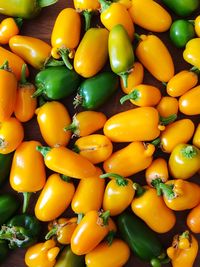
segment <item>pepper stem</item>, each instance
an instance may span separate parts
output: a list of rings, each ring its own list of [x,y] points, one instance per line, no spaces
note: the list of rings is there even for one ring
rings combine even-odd
[[[116,232],[114,231],[109,231],[109,232],[105,238],[105,239],[108,244],[108,246],[111,246],[113,242],[115,235],[116,237]]]
[[[137,183],[133,183],[133,188],[135,189],[136,193],[136,197],[140,197],[141,196],[145,193],[146,189],[143,188],[145,187],[143,187]]]
[[[58,50],[60,51],[58,52],[60,55],[63,61],[68,69],[71,70],[73,69],[73,67],[69,61],[69,58],[68,58],[70,51],[69,49],[62,49],[64,48]]]
[[[142,40],[139,34],[138,33],[134,33],[134,39],[138,40],[136,41],[138,42]]]
[[[79,224],[83,218],[84,216],[84,214],[83,213],[79,213],[78,215],[77,224]]]
[[[119,75],[122,79],[124,87],[127,88],[128,84],[128,73],[122,73],[124,74],[119,74]]]
[[[76,108],[80,105],[81,105],[83,101],[82,102],[82,98],[78,93],[75,97],[73,102],[74,108]]]
[[[59,0],[39,0],[37,1],[40,8],[43,8],[54,4]]]
[[[41,84],[36,91],[35,91],[31,97],[34,98],[38,97],[38,96],[42,95],[43,91],[44,93],[44,88]]]
[[[19,17],[15,18],[13,18],[19,30],[21,28],[23,23],[23,19]]]
[[[103,221],[103,225],[108,225],[108,220],[110,216],[110,211],[108,210],[104,212],[99,215],[99,219],[100,217]]]
[[[45,62],[44,66],[45,64],[45,68],[47,65],[47,67],[58,66],[62,66],[66,64],[61,60],[57,60],[51,57]]]
[[[186,230],[186,231],[182,233],[182,234],[178,237],[183,238],[189,239],[190,235],[190,234],[188,230]]]
[[[140,90],[134,89],[132,92],[127,95],[123,96],[120,100],[121,105],[122,104],[126,101],[128,100],[132,100],[136,101],[140,98],[141,94],[139,91]]]
[[[173,189],[174,189],[174,185],[173,184],[169,184],[169,185],[162,182],[163,181],[159,178],[155,179],[151,182],[152,185],[157,191],[158,196],[164,195],[167,199],[172,199],[176,198],[176,195]]]
[[[76,125],[72,122],[71,124],[65,127],[64,126],[64,131],[69,131],[73,132],[73,133],[77,131],[78,128],[77,125]]]
[[[152,267],[161,267],[162,265],[159,259],[155,258],[153,259],[152,259],[150,263]]]
[[[81,151],[77,145],[74,145],[74,146],[72,150],[76,153],[78,153],[76,154],[80,153],[80,151]]]
[[[189,145],[187,146],[182,149],[181,150],[182,155],[186,158],[187,158],[191,159],[195,157],[198,153],[197,149],[193,146],[191,145]]]
[[[25,84],[27,83],[26,77],[26,73],[27,65],[25,64],[23,64],[22,67],[21,75],[20,84],[24,85]]]
[[[61,179],[66,182],[69,183],[71,182],[71,178],[67,176],[63,175],[60,175]]]
[[[160,144],[161,140],[160,138],[157,138],[155,139],[150,143],[156,147],[157,146]]]
[[[86,31],[90,28],[92,15],[92,11],[86,10],[85,11],[84,9],[83,14],[85,21],[85,31]]]
[[[23,192],[23,198],[24,198],[23,202],[23,206],[22,213],[26,213],[27,209],[29,204],[30,198],[32,194],[31,192]]]
[[[5,70],[9,70],[9,64],[7,59],[0,67],[0,69]]]
[[[57,227],[53,227],[45,236],[45,240],[48,240],[52,237],[57,234],[57,229],[58,231]]]
[[[118,174],[112,173],[105,173],[107,174],[103,174],[99,176],[99,177],[104,179],[105,178],[113,177],[115,180],[118,186],[126,186],[128,184],[128,180],[126,179],[122,176]]]
[[[160,117],[160,123],[163,125],[167,125],[173,122],[177,119],[177,114],[173,114],[165,118],[161,116]]]
[[[195,66],[192,67],[192,69],[191,67],[189,71],[192,72],[193,72],[198,75],[200,74],[200,69]]]
[[[44,156],[42,157],[46,157],[46,155],[49,154],[47,153],[51,151],[51,148],[49,147],[37,146],[36,149],[38,151]]]
[[[99,0],[99,2],[101,6],[101,13],[105,11],[105,10],[109,8],[109,6],[113,3],[111,1]]]

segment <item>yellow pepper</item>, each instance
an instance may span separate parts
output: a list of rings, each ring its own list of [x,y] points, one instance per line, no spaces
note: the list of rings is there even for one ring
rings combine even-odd
[[[195,146],[200,149],[200,122],[196,128],[193,138],[193,142],[192,140],[194,146]]]
[[[185,61],[194,66],[198,68],[200,68],[200,52],[199,48],[200,44],[200,38],[194,38],[187,42],[185,49],[183,52],[183,57]]]
[[[167,96],[163,96],[160,101],[156,107],[156,108],[158,111],[160,116],[164,118],[166,118],[174,114],[177,114],[178,112],[178,100],[174,97]]]
[[[195,31],[197,36],[200,37],[200,15],[199,15],[195,18],[194,23]]]
[[[179,98],[179,108],[180,112],[181,112],[186,115],[199,115],[200,113],[200,104],[199,106],[200,100],[200,85],[197,86],[191,89],[184,94]]]
[[[198,243],[194,235],[190,234],[189,231],[185,231],[180,235],[175,235],[173,239],[172,246],[167,249],[167,254],[168,256],[171,260],[172,264],[173,267],[192,267],[197,256],[198,250]]]
[[[25,258],[25,262],[28,267],[52,267],[54,266],[56,262],[56,258],[60,250],[56,245],[56,242],[53,240],[49,240],[43,243],[39,243],[32,246],[26,251]]]

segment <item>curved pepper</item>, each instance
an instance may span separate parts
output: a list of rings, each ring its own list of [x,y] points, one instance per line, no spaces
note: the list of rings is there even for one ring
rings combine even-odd
[[[172,0],[174,1],[168,0],[162,0],[163,3],[168,7],[176,14],[182,17],[185,17],[190,15],[197,9],[199,5],[199,1],[197,0],[183,0],[185,1],[179,0]]]
[[[44,160],[45,164],[50,170],[63,174],[63,175],[79,179],[86,178],[90,177],[96,173],[96,169],[94,165],[85,158],[82,156],[65,147],[57,147],[50,149],[52,148],[47,147],[37,146],[37,150],[44,156]]]
[[[39,243],[32,246],[26,251],[25,258],[25,262],[28,267],[42,267],[40,266],[47,267],[52,267],[54,266],[56,262],[56,258],[60,250],[60,248],[56,246],[56,242],[53,240],[49,240],[43,243]]]
[[[33,216],[29,215],[16,215],[16,216],[9,220],[6,224],[1,227],[0,234],[0,239],[3,240],[7,240],[9,243],[9,248],[13,249],[18,248],[26,248],[35,243],[39,235],[41,229],[39,221]]]
[[[4,183],[9,176],[12,163],[13,155],[13,153],[3,154],[0,153],[0,186]]]
[[[167,48],[163,42],[162,43],[161,39],[154,35],[140,35],[139,38],[139,43],[135,51],[136,55],[139,60],[148,71],[158,80],[162,82],[168,82],[174,75],[174,64],[171,56]]]
[[[175,235],[173,239],[172,246],[167,249],[167,254],[171,260],[172,264],[173,267],[192,267],[197,256],[198,250],[198,243],[196,239],[189,231],[186,231],[179,235]]]
[[[13,195],[7,193],[5,194],[0,195],[0,226],[5,223],[15,214],[18,209],[20,205],[19,199],[18,199]]]
[[[183,52],[183,57],[185,61],[194,66],[197,68],[200,68],[200,53],[199,49],[200,43],[200,38],[194,38],[187,42],[186,47],[185,45],[185,50]]]
[[[21,18],[5,18],[5,19],[1,21],[0,26],[0,44],[7,44],[9,43],[9,39],[14,36],[18,34],[19,32],[19,30],[23,22]]]
[[[81,23],[80,16],[76,10],[72,8],[64,8],[58,15],[54,24],[51,36],[51,42],[52,48],[51,53],[53,57],[57,59],[61,57],[62,57],[63,60],[65,64],[70,70],[73,68],[70,62],[69,61],[68,56],[71,57],[74,53],[74,49],[78,46],[80,39]]]
[[[111,30],[109,34],[108,43],[108,47],[110,63],[112,71],[118,75],[123,79],[123,83],[124,87],[128,87],[127,81],[128,77],[128,73],[130,72],[133,67],[135,58],[134,55],[133,48],[129,37],[125,29],[121,24],[116,24]]]

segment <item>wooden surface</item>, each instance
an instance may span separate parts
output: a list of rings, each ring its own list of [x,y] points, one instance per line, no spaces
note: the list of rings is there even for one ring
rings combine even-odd
[[[38,17],[29,21],[25,21],[21,31],[21,34],[40,38],[50,43],[50,37],[53,25],[56,17],[61,10],[66,7],[72,6],[73,1],[59,0],[56,5],[43,9]],[[133,106],[128,102],[122,106],[119,103],[119,99],[122,95],[120,88],[117,93],[102,107],[98,110],[105,112],[108,117],[118,112],[132,108]],[[174,234],[179,233],[187,229],[185,222],[186,218],[187,212],[177,212],[177,223],[173,230],[166,234],[158,235],[166,248],[171,244],[171,241]],[[166,44],[173,56],[173,59],[175,64],[176,72],[185,68],[191,67],[183,61],[181,49],[177,49],[169,42],[168,33],[163,33],[161,34],[157,34]],[[0,266],[5,267],[24,267],[24,256],[25,250],[18,249],[10,253],[8,259]],[[38,140],[45,144],[41,137],[35,118],[29,122],[24,124],[25,132],[25,140]],[[126,265],[126,267],[146,267],[150,265],[148,263],[144,263],[137,259],[132,255],[129,261]],[[157,81],[149,74],[145,71],[145,78],[144,82],[149,84],[156,85],[163,90],[161,83]],[[66,104],[66,106],[69,110],[72,116],[75,112],[72,105],[73,96],[72,96],[62,102]],[[134,180],[144,184],[144,173],[142,172],[134,176]],[[37,193],[31,200],[31,204],[29,208],[29,213],[33,213],[33,208],[38,195]],[[8,183],[3,189],[1,187],[0,193],[8,191],[11,191]],[[194,267],[200,267],[200,252],[196,261]],[[99,25],[98,17],[93,19],[93,26]],[[159,149],[155,156],[162,156],[166,157]],[[147,33],[147,31],[136,28],[136,32],[141,33]],[[198,183],[199,177],[194,177],[190,179]],[[196,124],[198,120],[197,115],[192,117]],[[200,242],[200,235],[196,235],[196,236]],[[115,145],[115,149],[120,147],[120,145]],[[43,240],[44,235],[41,235],[40,240]],[[34,72],[32,72],[32,80],[34,77]],[[183,117],[180,113],[179,118]],[[171,264],[167,264],[166,266],[171,266]],[[4,17],[0,16],[0,20]],[[75,143],[73,139],[71,143]]]

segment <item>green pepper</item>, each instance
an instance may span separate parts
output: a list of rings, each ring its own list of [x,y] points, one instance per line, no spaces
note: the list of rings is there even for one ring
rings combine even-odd
[[[37,90],[33,95],[33,97],[38,97],[36,96],[42,95],[48,99],[53,100],[58,100],[67,97],[77,90],[79,86],[81,81],[80,77],[74,70],[70,70],[68,69],[64,66],[58,66],[54,67],[51,67],[43,70],[38,73],[37,74],[35,78],[35,84],[37,88]]]
[[[69,245],[65,247],[59,255],[55,265],[54,267],[84,267],[85,265],[84,256],[79,256],[73,253],[70,247],[70,245]]]
[[[112,71],[118,75],[123,79],[124,86],[125,88],[127,87],[127,83],[128,73],[132,70],[134,62],[134,54],[132,45],[129,37],[127,32],[121,24],[118,24],[112,28],[109,34],[108,45],[110,63]]]
[[[7,193],[0,195],[0,225],[4,224],[9,219],[13,216],[19,207],[20,206],[20,202],[19,201],[15,196],[8,193]]]
[[[170,38],[172,42],[176,47],[181,48],[185,47],[186,43],[191,39],[195,37],[195,32],[193,24],[189,21],[187,20],[181,19],[173,22],[170,28]]]
[[[7,240],[9,243],[9,248],[13,249],[18,248],[25,248],[30,246],[36,242],[40,232],[41,227],[39,222],[34,216],[28,215],[22,214],[24,215],[17,215],[11,219],[4,225],[2,225],[0,232],[0,240]]]
[[[12,162],[13,154],[14,153],[11,153],[7,154],[0,154],[0,187],[6,180],[6,178],[8,178],[10,171]]]
[[[8,16],[25,18],[26,19],[30,19],[37,16],[40,12],[42,8],[53,4],[57,2],[59,0],[0,0],[0,13]]]
[[[8,254],[9,250],[8,246],[6,242],[2,240],[0,240],[0,263],[5,260]]]
[[[152,267],[160,267],[162,263],[166,263],[170,260],[167,258],[162,245],[158,239],[155,233],[149,228],[147,226],[143,221],[133,214],[127,212],[123,212],[123,213],[119,215],[117,220],[119,232],[120,232],[121,236],[127,243],[137,257],[144,261],[150,262]]]
[[[97,75],[82,82],[79,88],[78,93],[73,103],[76,108],[79,105],[88,110],[92,110],[96,109],[106,102],[117,89],[119,85],[119,81],[117,75],[111,72],[102,72],[104,73],[97,74]]]
[[[190,15],[198,8],[199,4],[199,0],[162,0],[163,3],[169,8],[177,15],[182,16],[180,17],[185,17]]]

